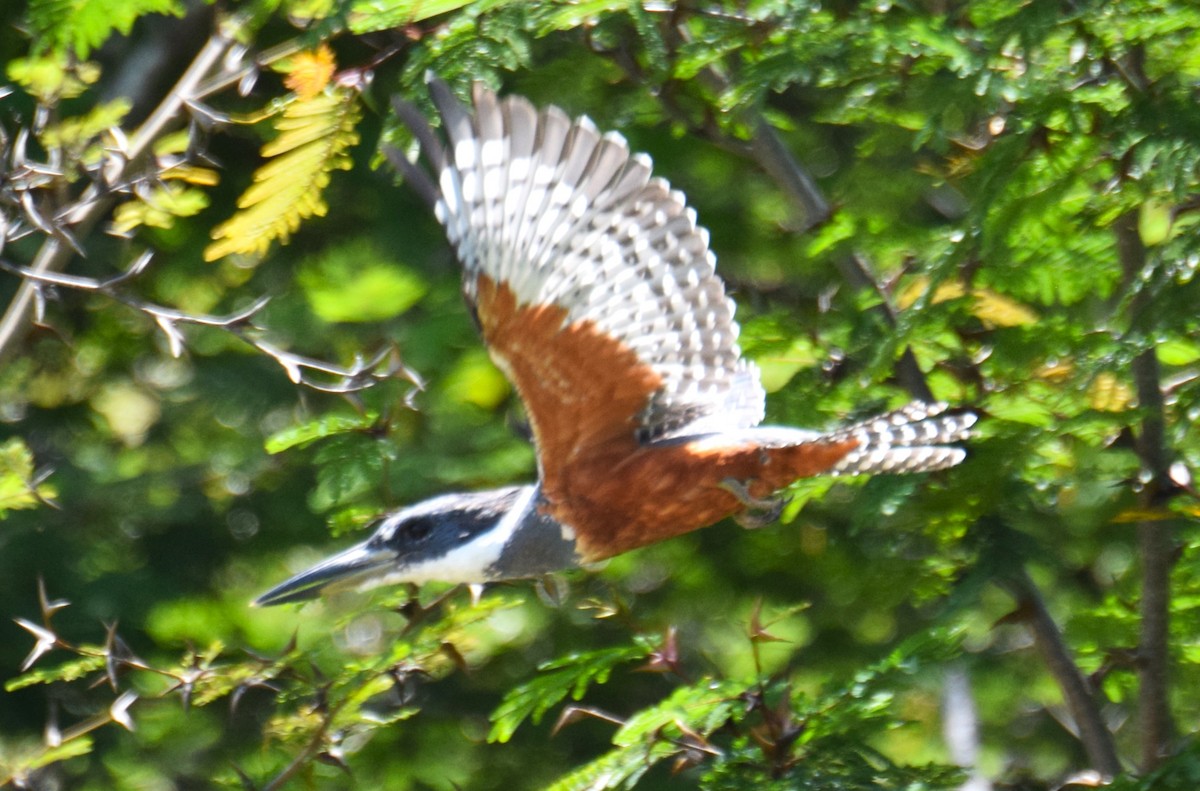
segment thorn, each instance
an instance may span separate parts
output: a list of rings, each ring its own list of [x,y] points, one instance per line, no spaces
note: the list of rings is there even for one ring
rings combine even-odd
[[[752,642],[791,642],[788,640],[774,635],[768,632],[762,623],[761,618],[761,614],[763,603],[761,597],[756,600],[751,616],[749,628],[749,637]]]
[[[673,673],[678,676],[682,676],[680,669],[677,633],[676,627],[672,625],[668,627],[663,639],[662,645],[656,650],[650,653],[648,663],[636,668],[636,672]]]
[[[136,693],[132,691],[126,691],[110,706],[109,715],[112,721],[121,725],[131,732],[135,730],[134,722],[128,712],[129,707],[136,701],[138,697]]]
[[[38,580],[38,595],[40,608],[44,624],[48,627],[52,615],[58,611],[70,605],[69,601],[65,599],[56,599],[52,601],[48,598],[43,577],[39,573]],[[44,475],[39,477],[35,477],[34,486],[40,484],[44,478]]]
[[[44,730],[44,741],[47,747],[54,748],[62,745],[62,733],[58,725],[58,705],[56,700],[51,699],[50,712]]]
[[[614,724],[619,727],[625,725],[625,720],[594,707],[570,705],[563,709],[551,732],[552,736],[557,735],[561,729],[585,717],[591,717]]]
[[[54,648],[57,643],[57,636],[50,630],[21,618],[15,618],[14,622],[35,636],[36,640],[35,646],[19,668],[22,673],[26,671],[42,656]]]
[[[470,583],[466,585],[466,587],[469,593],[471,606],[473,607],[478,605],[482,598],[486,586],[482,583]]]

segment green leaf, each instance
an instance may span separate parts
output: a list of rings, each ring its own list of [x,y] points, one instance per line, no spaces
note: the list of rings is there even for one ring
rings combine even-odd
[[[39,684],[75,681],[95,672],[101,671],[105,666],[105,658],[100,647],[92,645],[95,655],[86,655],[53,667],[46,667],[35,669],[15,678],[9,679],[5,684],[5,690],[11,692]]]
[[[649,746],[640,744],[635,747],[610,751],[599,758],[580,767],[548,786],[546,791],[597,791],[601,789],[630,788],[659,760],[668,756],[674,750],[665,744],[659,743]]]
[[[1046,427],[1052,425],[1054,418],[1053,411],[1043,403],[1038,402],[1027,396],[1005,393],[996,393],[987,399],[986,404],[989,416],[1002,420],[1008,420],[1033,426]]]
[[[1173,212],[1171,204],[1164,201],[1151,199],[1144,202],[1139,209],[1138,220],[1138,234],[1143,244],[1148,247],[1157,246],[1168,240],[1171,234],[1173,222]]]
[[[685,725],[691,730],[706,736],[723,725],[739,710],[744,710],[745,705],[740,696],[757,682],[738,682],[716,679],[704,679],[692,685],[678,688],[667,699],[656,705],[644,709],[629,717],[613,737],[613,744],[627,747],[646,740],[656,740],[664,733],[679,735],[679,725]]]
[[[1176,338],[1164,341],[1156,346],[1156,353],[1160,362],[1165,365],[1180,366],[1190,365],[1200,359],[1200,343],[1187,338]]]
[[[85,735],[71,739],[56,746],[46,748],[36,755],[22,762],[19,768],[25,771],[30,771],[45,767],[65,760],[89,754],[93,748],[93,742],[90,736]]]
[[[633,714],[612,739],[617,748],[561,778],[548,787],[554,791],[583,791],[587,789],[628,788],[656,763],[685,749],[679,745],[684,737],[693,734],[707,736],[747,709],[742,696],[755,681],[742,683],[704,679],[695,684],[681,687],[664,701]]]
[[[34,487],[33,482],[35,474],[34,460],[32,454],[22,440],[14,437],[0,445],[0,519],[11,510],[34,508],[45,501],[53,499],[57,494],[53,486],[47,483],[41,483]]]
[[[44,50],[48,49],[60,53],[70,53],[80,60],[85,59],[114,33],[127,35],[138,18],[151,13],[166,14],[182,17],[185,9],[179,0],[121,0],[117,3],[110,0],[30,0],[28,14],[31,31],[35,41]]]
[[[181,183],[170,182],[151,188],[134,200],[126,202],[115,208],[112,226],[115,234],[124,235],[143,225],[150,227],[167,229],[173,227],[177,219],[196,215],[210,204],[208,195],[200,190],[187,187]]]
[[[639,640],[636,644],[573,654],[539,665],[539,674],[529,681],[511,689],[491,716],[492,727],[487,740],[494,742],[507,742],[525,718],[538,723],[547,710],[561,701],[568,695],[579,701],[591,683],[604,684],[616,665],[645,658],[655,646],[651,640]]]
[[[377,490],[385,474],[385,463],[394,456],[395,447],[355,433],[342,432],[326,437],[316,454],[315,460],[318,465],[317,486],[309,495],[311,507],[318,511],[324,511],[336,506],[342,506],[358,500]]]
[[[272,455],[297,447],[303,447],[315,441],[339,434],[369,430],[378,421],[378,414],[373,412],[352,415],[336,414],[328,415],[279,431],[267,438],[264,444],[265,450]]]
[[[468,0],[356,0],[351,7],[348,16],[350,28],[354,33],[364,33],[397,28],[457,10],[469,4]],[[494,7],[505,5],[504,1],[493,0],[479,5]]]
[[[98,105],[82,115],[71,116],[54,125],[47,127],[39,136],[44,145],[51,148],[64,147],[79,147],[91,141],[102,133],[119,125],[131,108],[128,99],[117,99]]]
[[[405,312],[424,296],[427,290],[426,282],[413,271],[400,265],[367,240],[356,240],[348,244],[333,248],[319,258],[308,262],[301,270],[298,279],[314,312],[327,322],[375,322],[393,318]]]
[[[10,78],[43,103],[51,103],[60,98],[65,99],[76,98],[100,78],[100,69],[95,62],[71,63],[63,56],[48,55],[13,59],[7,64],[6,73]]]

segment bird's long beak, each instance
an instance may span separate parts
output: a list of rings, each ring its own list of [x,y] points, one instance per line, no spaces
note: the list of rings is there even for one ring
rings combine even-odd
[[[253,606],[269,606],[317,598],[327,587],[353,585],[354,580],[365,577],[395,562],[396,554],[390,550],[370,548],[366,543],[362,543],[329,558],[273,588],[254,600]]]

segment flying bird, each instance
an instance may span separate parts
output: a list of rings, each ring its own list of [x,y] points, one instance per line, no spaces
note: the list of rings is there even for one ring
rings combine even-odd
[[[470,583],[532,577],[601,560],[733,517],[751,526],[778,516],[777,490],[808,476],[925,472],[959,464],[975,414],[921,402],[826,433],[764,424],[765,395],[756,366],[741,356],[733,303],[716,273],[708,236],[682,194],[652,174],[651,161],[615,133],[601,134],[587,117],[573,119],[555,106],[539,110],[521,96],[501,97],[475,83],[472,108],[462,106],[443,82],[431,78],[430,92],[440,117],[444,143],[414,106],[398,101],[395,109],[420,143],[428,169],[392,149],[386,155],[437,215],[463,268],[463,292],[492,359],[515,387],[526,409],[536,450],[538,482],[483,492],[442,495],[380,517],[371,538],[308,569],[262,595],[254,604],[269,605],[312,599],[327,589],[437,580]]]

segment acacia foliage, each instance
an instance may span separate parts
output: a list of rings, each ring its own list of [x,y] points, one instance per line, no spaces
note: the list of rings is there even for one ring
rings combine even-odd
[[[1185,1],[733,4],[316,2],[301,0],[187,10],[182,2],[34,2],[2,11],[7,94],[0,102],[2,248],[0,366],[0,610],[18,619],[1,645],[0,782],[94,788],[211,784],[259,788],[428,785],[465,787],[952,788],[968,773],[1046,788],[1088,768],[1122,788],[1195,788],[1200,698],[1196,501],[1188,470],[1198,463],[1197,214],[1200,12]],[[426,106],[427,69],[463,91],[477,78],[623,131],[696,206],[740,306],[744,349],[763,369],[771,421],[819,427],[927,395],[976,407],[985,418],[964,466],[932,477],[797,483],[782,524],[749,533],[725,524],[551,583],[498,586],[482,596],[430,586],[260,612],[246,606],[255,593],[314,559],[377,511],[441,491],[530,479],[535,469],[529,446],[509,426],[515,398],[475,341],[444,240],[423,205],[380,164],[379,142],[410,143],[386,110],[394,93]],[[941,732],[940,706],[968,713],[974,705],[977,736],[955,750]]]

